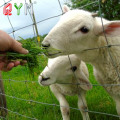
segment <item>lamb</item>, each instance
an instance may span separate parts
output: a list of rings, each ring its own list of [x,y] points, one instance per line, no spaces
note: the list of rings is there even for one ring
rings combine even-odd
[[[63,10],[65,13],[61,18],[57,24],[56,24],[43,41],[42,44],[48,52],[48,57],[54,57],[62,55],[72,54],[76,54],[80,59],[93,65],[94,69],[94,74],[96,79],[112,97],[116,103],[116,107],[118,115],[120,115],[120,85],[119,87],[120,81],[119,77],[120,67],[120,47],[115,45],[120,45],[120,38],[119,34],[120,30],[120,21],[109,21],[103,18],[102,21],[100,17],[95,17],[95,15],[94,14],[87,11],[75,9],[76,10],[70,10],[67,6],[63,6]],[[51,51],[52,48],[56,49],[56,51]],[[103,21],[103,24],[100,22]],[[104,26],[104,31],[103,29]],[[95,49],[98,48],[100,49]]]
[[[78,59],[75,55],[70,55],[70,60],[69,60],[68,56],[61,56],[56,58],[50,59],[49,58],[48,64],[40,75],[38,81],[40,85],[46,86],[50,85],[50,88],[53,93],[59,102],[60,103],[60,107],[63,119],[64,120],[70,120],[70,112],[69,105],[65,97],[67,95],[71,96],[76,95],[78,95],[78,108],[80,109],[83,119],[84,120],[90,120],[88,113],[84,111],[87,110],[87,105],[85,97],[86,91],[90,90],[92,87],[92,86],[88,79],[89,77],[89,75],[86,64]],[[70,61],[71,61],[72,65],[71,67]],[[63,83],[69,83],[67,84],[61,84]],[[80,83],[79,85],[75,85],[78,83]]]

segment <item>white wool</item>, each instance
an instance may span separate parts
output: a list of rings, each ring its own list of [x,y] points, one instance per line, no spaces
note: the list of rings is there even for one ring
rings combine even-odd
[[[69,120],[69,114],[66,114],[70,111],[68,110],[69,108],[68,103],[65,104],[66,98],[65,99],[64,95],[74,96],[72,95],[78,95],[78,104],[79,109],[83,109],[81,110],[87,109],[87,103],[86,105],[85,95],[86,91],[92,88],[92,87],[88,79],[89,79],[89,75],[87,67],[85,63],[81,61],[74,55],[70,55],[68,59],[68,56],[61,56],[56,58],[50,59],[48,60],[48,64],[41,74],[40,73],[39,79],[39,83],[42,85],[47,86],[45,85],[50,85],[51,90],[54,94],[58,100],[61,106],[67,106],[67,111],[66,108],[61,108],[62,115],[64,120],[67,120],[67,117]],[[88,113],[86,113],[82,111],[82,113],[81,111],[84,120],[86,120],[86,116],[87,116],[87,120],[89,120],[89,116]],[[71,68],[76,65],[77,69],[73,72]],[[41,78],[49,78],[49,79],[45,81]],[[77,83],[82,84],[80,85],[76,85]],[[70,57],[70,61],[69,59]],[[70,62],[71,60],[71,64]],[[72,66],[70,65],[72,64]],[[82,99],[81,97],[82,95]]]
[[[53,56],[53,57],[61,55],[74,54],[75,54],[83,61],[91,63],[94,67],[94,74],[96,78],[96,79],[101,85],[110,84],[118,84],[118,86],[115,85],[111,86],[112,85],[103,86],[108,93],[112,96],[116,103],[116,106],[118,114],[120,115],[120,85],[119,87],[120,81],[118,75],[120,72],[120,47],[118,46],[113,46],[110,48],[103,48],[99,49],[89,50],[87,49],[99,48],[107,45],[106,38],[105,40],[104,34],[105,32],[108,42],[108,44],[113,45],[120,45],[120,21],[109,21],[102,18],[103,23],[102,27],[101,18],[92,16],[92,13],[86,11],[80,10],[70,10],[62,16],[60,20],[57,24],[49,33],[44,40],[43,43],[44,44],[48,43],[51,46],[47,49],[51,48],[55,48],[61,50],[61,53],[59,53]],[[88,28],[89,32],[84,34],[81,30],[82,27],[84,27]],[[110,56],[112,56],[113,60],[112,61]],[[49,53],[52,54],[52,53],[48,52],[48,55],[49,55]],[[103,28],[104,26],[104,31],[103,33]],[[118,73],[116,71],[117,69]]]

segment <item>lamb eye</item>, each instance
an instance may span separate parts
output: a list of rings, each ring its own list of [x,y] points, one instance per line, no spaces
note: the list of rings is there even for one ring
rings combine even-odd
[[[79,30],[83,33],[88,33],[89,31],[89,29],[88,28],[84,26],[85,27],[83,27]]]
[[[74,66],[70,69],[74,72],[78,69],[76,68],[78,67]]]

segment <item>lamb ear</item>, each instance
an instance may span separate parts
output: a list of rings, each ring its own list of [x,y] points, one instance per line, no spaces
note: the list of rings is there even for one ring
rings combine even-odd
[[[79,83],[81,88],[85,90],[89,90],[92,89],[92,86],[90,82],[89,81],[89,80],[81,78],[79,78]]]
[[[97,17],[98,15],[98,13],[92,13],[92,15],[91,13],[92,17]]]
[[[85,90],[89,90],[92,89],[92,86],[90,82],[83,72],[81,71],[79,75],[78,74],[79,78],[78,76],[78,82],[80,87]]]
[[[97,28],[98,29],[97,33],[98,32],[97,34],[101,36],[105,36],[103,35],[106,34],[106,36],[111,36],[109,37],[114,36],[120,36],[120,21],[112,21],[108,23],[107,23],[102,26],[102,25]],[[104,30],[103,28],[104,26]]]
[[[70,9],[67,5],[64,5],[62,8],[64,13],[68,12]]]

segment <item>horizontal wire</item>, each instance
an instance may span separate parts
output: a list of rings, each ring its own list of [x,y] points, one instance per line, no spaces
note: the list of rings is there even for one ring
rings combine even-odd
[[[0,95],[3,95],[10,98],[14,98],[18,100],[29,102],[40,104],[47,105],[51,106],[55,104],[51,104],[43,102],[36,101],[32,100],[28,100],[26,99],[20,98],[13,96],[12,96],[6,94],[0,93]]]
[[[32,100],[28,100],[20,98],[14,97],[16,96],[11,96],[4,94],[0,93],[0,94],[8,97],[13,98],[24,101],[36,103],[41,104],[52,106],[63,107],[68,108],[66,106],[62,106],[57,104],[53,104],[41,102],[36,101]],[[120,116],[118,115],[110,114],[102,112],[93,111],[89,110],[81,110],[77,108],[69,107],[70,109],[83,111],[86,112],[94,113],[99,114],[110,116],[114,117],[118,117],[119,119]],[[24,117],[30,118],[32,117],[28,117],[24,115],[20,114],[16,112],[14,112],[10,110],[6,109],[7,110],[19,115],[23,116]],[[36,118],[31,118],[34,119],[36,120]],[[3,108],[2,106],[1,108]],[[4,109],[5,109],[5,108],[4,107]]]
[[[83,8],[87,6],[89,6],[96,3],[99,3],[99,1],[95,1],[90,3],[89,3],[80,7],[78,7],[79,9]]]
[[[52,19],[63,15],[64,14],[60,14],[58,15],[57,15],[44,19],[40,21],[36,22],[36,24],[46,21],[50,19]],[[29,25],[28,25],[17,29],[13,31],[8,33],[9,34],[11,34],[12,33],[20,30],[31,26],[35,24],[34,23]],[[91,4],[93,4],[92,2]],[[84,7],[83,5],[82,7]],[[95,2],[94,1],[94,3],[95,3]]]
[[[54,83],[57,84],[61,84],[74,85],[85,85],[89,86],[93,85],[91,86],[120,86],[120,84],[92,84],[91,82],[91,85],[90,84],[86,84],[76,83]],[[22,80],[20,82],[19,80],[5,79],[1,79],[1,80],[6,81],[10,82],[8,81],[19,82],[17,83],[21,82],[25,83],[28,82],[31,83],[29,82],[33,83],[37,83],[38,85],[38,81]]]
[[[2,118],[4,119],[2,120],[6,119],[8,119],[2,116],[0,116],[0,118]],[[2,119],[0,119],[0,120],[1,120]]]
[[[104,48],[117,47],[118,46],[119,48],[120,45],[118,44],[116,45],[108,45],[95,48],[89,48],[82,51],[94,50]]]
[[[4,3],[4,4],[0,6],[0,8],[4,6],[8,3],[12,1],[13,0],[9,0],[9,1]]]
[[[40,23],[48,20],[51,19],[61,16],[63,14],[59,14],[59,15],[54,16],[44,19],[40,21],[36,22],[36,24],[39,24]],[[28,25],[17,29],[12,32],[11,32],[7,34],[11,34],[12,33],[20,30],[34,25],[34,23],[29,25]]]
[[[89,110],[83,110],[83,111],[91,113],[99,114],[108,116],[120,118],[120,116],[118,115],[110,114],[102,112],[93,111]],[[75,108],[73,108],[69,107],[72,109],[76,110],[80,110],[81,109]]]
[[[8,111],[17,115],[30,119],[34,120],[38,120],[39,119],[29,117],[25,115],[21,114],[17,112],[15,112],[3,107],[0,107],[0,108]]]

